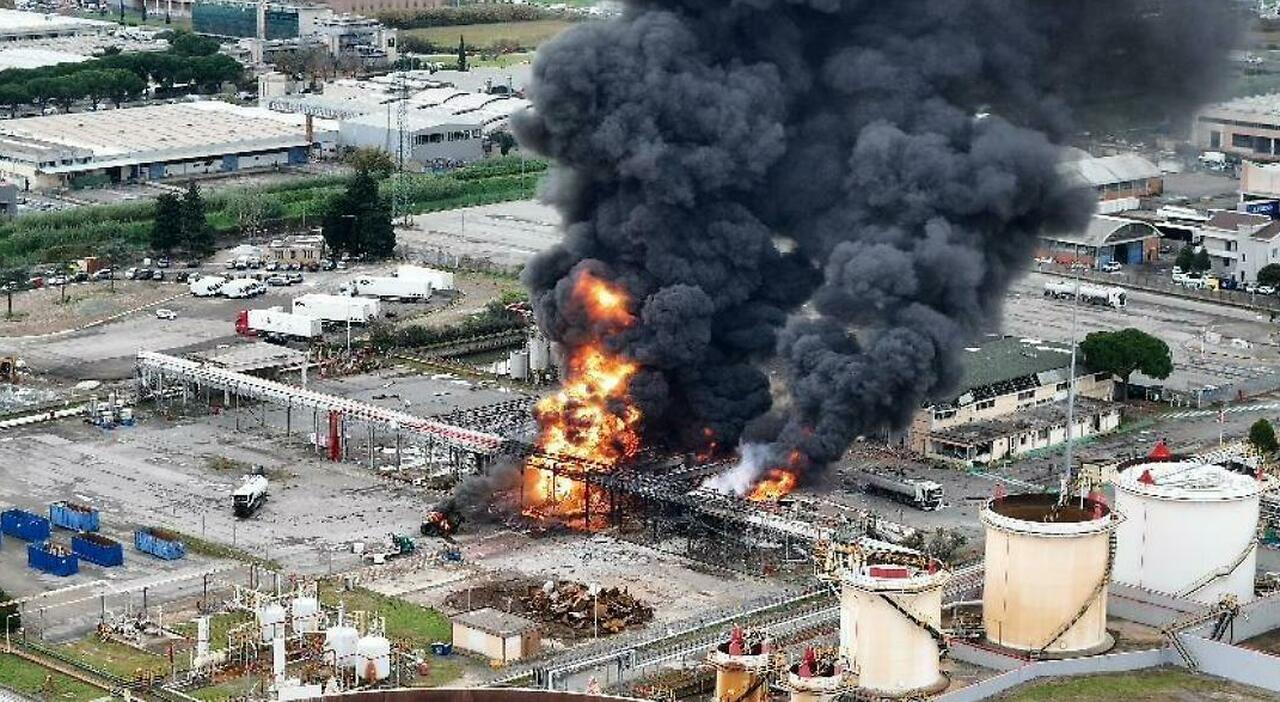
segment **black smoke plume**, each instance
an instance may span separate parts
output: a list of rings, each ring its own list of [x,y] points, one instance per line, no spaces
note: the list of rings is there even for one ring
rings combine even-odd
[[[623,286],[634,299],[638,323],[609,343],[644,366],[631,386],[652,437],[696,448],[709,428],[723,447],[747,437],[775,443],[774,461],[794,449],[814,468],[836,460],[856,436],[905,424],[920,403],[955,386],[958,348],[995,320],[1005,291],[1028,263],[1038,232],[1083,227],[1092,210],[1091,194],[1064,181],[1056,166],[1080,115],[1093,119],[1114,110],[1155,123],[1181,115],[1218,83],[1236,27],[1223,2],[1193,0],[629,0],[622,18],[578,24],[539,50],[530,91],[534,108],[514,119],[520,143],[556,162],[544,194],[565,216],[564,242],[535,259],[524,272],[541,328],[566,344],[590,335],[567,302],[576,272],[588,269]],[[762,367],[780,357],[786,381],[772,386]]]

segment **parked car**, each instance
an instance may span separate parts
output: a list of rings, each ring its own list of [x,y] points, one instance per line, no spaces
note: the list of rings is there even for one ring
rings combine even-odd
[[[167,257],[162,257],[156,261],[156,265],[160,268],[167,268],[172,264],[171,260]]]
[[[288,279],[282,275],[272,275],[266,279],[266,283],[271,286],[284,286],[289,284]]]
[[[289,285],[301,284],[304,279],[303,274],[299,272],[294,272],[296,273],[290,273],[287,277]]]
[[[1256,291],[1257,294],[1266,295],[1275,295],[1277,291],[1275,287],[1268,285],[1258,285]]]
[[[324,260],[320,265],[321,270],[326,271],[331,271],[335,269],[336,265],[333,260]]]
[[[1122,271],[1123,267],[1119,262],[1113,261],[1108,261],[1101,266],[1101,271],[1108,273],[1118,273]]]
[[[177,271],[174,276],[175,281],[179,283],[183,283],[188,282],[192,274],[186,271]]]
[[[66,285],[69,281],[68,277],[61,275],[49,277],[46,281],[46,285],[51,286],[59,286]]]
[[[269,261],[265,266],[265,270],[273,272],[278,270],[280,266],[279,262],[273,261]]]
[[[101,281],[111,279],[113,276],[113,270],[109,268],[105,268],[97,271],[93,274],[93,279]]]
[[[158,269],[154,271],[153,270],[151,278],[157,281],[161,281],[165,280],[165,271]]]
[[[173,310],[165,308],[160,308],[155,311],[155,315],[158,319],[165,320],[171,320],[176,319],[177,315]]]
[[[83,271],[79,271],[74,274],[72,278],[73,282],[80,283],[87,282],[90,277],[88,273]]]

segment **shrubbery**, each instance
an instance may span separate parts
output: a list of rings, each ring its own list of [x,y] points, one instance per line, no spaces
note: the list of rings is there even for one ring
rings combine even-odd
[[[394,348],[413,349],[491,334],[520,329],[526,325],[521,316],[506,309],[502,301],[490,301],[483,311],[456,324],[440,327],[430,327],[414,325],[398,328],[386,323],[375,325],[370,334],[371,343],[378,349],[385,350]]]
[[[383,22],[393,27],[404,29],[529,21],[554,18],[560,15],[543,8],[531,5],[493,4],[485,4],[406,10],[390,11],[377,15]]]

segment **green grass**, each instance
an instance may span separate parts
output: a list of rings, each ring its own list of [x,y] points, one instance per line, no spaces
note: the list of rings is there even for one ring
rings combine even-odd
[[[227,644],[227,635],[229,630],[246,623],[254,621],[253,615],[249,613],[240,611],[219,613],[210,617],[210,648],[215,650],[224,648]],[[191,639],[195,639],[197,632],[197,627],[194,621],[188,621],[173,625],[173,630]]]
[[[321,584],[321,603],[335,607],[339,601],[344,602],[347,611],[362,610],[377,614],[386,618],[386,633],[390,639],[401,641],[409,647],[425,649],[434,641],[452,642],[451,624],[447,617],[436,610],[361,588],[342,590],[335,587],[336,580]]]
[[[1180,669],[1159,668],[1134,672],[1059,679],[1030,684],[996,699],[1002,702],[1108,702],[1112,700],[1123,700],[1127,702],[1163,702],[1167,700],[1183,700],[1206,699],[1195,695],[1234,693],[1230,698],[1235,702],[1251,702],[1274,698],[1249,695],[1249,691],[1226,681],[1210,677],[1194,675]]]
[[[12,655],[0,654],[0,684],[15,691],[43,702],[84,702],[106,696],[106,692],[64,675],[50,671],[40,666]]]
[[[460,678],[463,674],[463,667],[457,657],[444,658],[431,656],[427,660],[429,667],[428,675],[418,677],[409,683],[408,687],[439,687],[444,686]]]
[[[210,541],[182,532],[173,532],[178,534],[185,546],[188,553],[214,558],[240,561],[276,571],[282,570],[278,562],[264,558],[238,548]]]
[[[95,669],[106,672],[128,679],[133,679],[138,671],[148,671],[167,672],[169,668],[168,661],[162,656],[149,653],[117,642],[105,642],[92,634],[75,642],[58,646],[58,651]]]
[[[424,40],[441,49],[448,47],[456,47],[461,36],[468,47],[479,48],[488,47],[500,42],[512,42],[523,48],[531,49],[556,35],[574,23],[568,21],[552,19],[530,21],[434,27],[402,30],[401,34]]]

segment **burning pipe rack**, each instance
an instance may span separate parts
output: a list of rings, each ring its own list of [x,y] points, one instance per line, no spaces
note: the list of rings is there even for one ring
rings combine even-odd
[[[363,422],[368,429],[371,462],[376,430],[394,433],[398,449],[403,436],[434,446],[442,446],[454,453],[473,457],[479,463],[500,453],[507,442],[501,435],[455,426],[362,402],[306,389],[160,353],[141,351],[136,356],[138,396],[154,398],[158,402],[179,397],[185,407],[193,388],[197,391],[221,391],[229,398],[245,398],[284,407],[286,415],[286,434],[292,433],[293,409],[311,410],[313,423],[319,435],[326,414],[330,424],[352,420]],[[344,441],[342,451],[345,456],[346,445]]]

